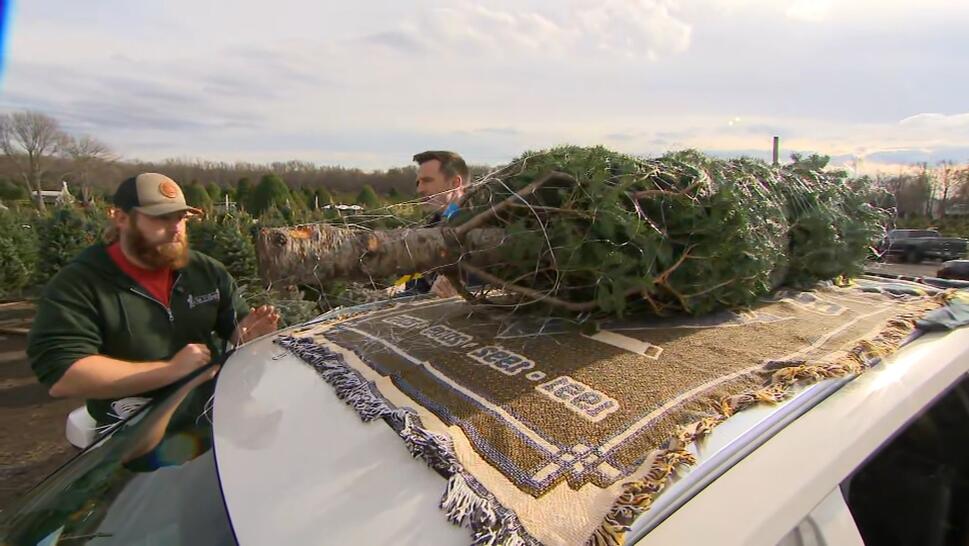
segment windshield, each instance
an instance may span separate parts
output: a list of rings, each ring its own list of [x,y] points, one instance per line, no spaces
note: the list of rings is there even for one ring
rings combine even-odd
[[[97,545],[229,545],[236,544],[225,508],[212,452],[210,403],[214,382],[195,376],[170,387],[167,393],[123,424],[109,437],[96,443],[45,480],[18,505],[4,515],[0,524],[0,543],[43,546],[88,544]]]

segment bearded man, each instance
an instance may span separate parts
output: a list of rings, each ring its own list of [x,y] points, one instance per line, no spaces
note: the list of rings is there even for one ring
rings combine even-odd
[[[114,196],[111,223],[103,243],[89,247],[53,277],[44,289],[28,339],[28,356],[32,369],[53,397],[85,398],[90,415],[103,427],[124,418],[181,379],[220,359],[229,344],[236,345],[276,330],[279,316],[270,305],[250,310],[241,297],[236,282],[219,261],[189,249],[186,221],[202,211],[187,205],[181,189],[170,177],[155,173],[144,173],[121,182]],[[215,376],[215,366],[199,373]]]

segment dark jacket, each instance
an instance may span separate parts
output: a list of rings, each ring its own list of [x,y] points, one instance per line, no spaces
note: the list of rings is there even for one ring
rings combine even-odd
[[[248,313],[248,307],[242,298],[235,282],[222,264],[203,254],[191,251],[188,264],[176,272],[169,308],[149,295],[141,286],[120,270],[108,254],[103,244],[91,246],[53,277],[44,289],[28,339],[27,353],[31,367],[41,382],[51,387],[75,361],[91,355],[101,355],[125,361],[144,362],[169,360],[188,343],[206,344],[215,360],[219,358],[238,321]],[[111,400],[88,400],[88,411],[101,424],[117,419],[111,415]],[[136,395],[151,398],[164,389],[157,390]]]
[[[405,288],[399,296],[417,295],[429,293],[440,272],[425,272],[406,275],[398,280],[395,284],[405,283]],[[433,214],[423,227],[439,227],[450,222],[455,217],[463,212],[457,204],[453,203],[447,206],[444,211]],[[483,284],[477,277],[462,272],[460,275],[465,287],[476,287]]]

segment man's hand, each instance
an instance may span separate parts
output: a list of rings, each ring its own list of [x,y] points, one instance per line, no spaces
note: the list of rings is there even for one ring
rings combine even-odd
[[[251,310],[249,314],[239,323],[230,341],[235,345],[240,345],[248,341],[276,331],[278,327],[279,314],[273,306],[264,305],[256,309]]]
[[[384,290],[385,295],[389,297],[394,297],[399,295],[403,293],[406,289],[406,283],[399,283],[401,284],[396,284],[389,287]]]
[[[431,288],[431,292],[440,298],[451,298],[459,294],[445,275],[438,275]]]
[[[183,348],[169,361],[169,365],[178,370],[180,376],[184,376],[191,372],[208,364],[211,360],[211,353],[207,346],[203,344],[188,344]]]

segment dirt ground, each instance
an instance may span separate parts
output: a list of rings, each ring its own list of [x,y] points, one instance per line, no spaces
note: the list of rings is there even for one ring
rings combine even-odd
[[[81,404],[79,400],[57,400],[50,398],[45,387],[37,382],[25,359],[26,337],[22,332],[28,326],[34,311],[29,304],[0,304],[0,510],[7,508],[35,484],[70,458],[76,451],[67,441],[64,434],[65,421],[68,413]]]
[[[37,382],[26,360],[26,330],[33,313],[33,307],[29,304],[0,303],[0,511],[8,507],[32,487],[75,454],[76,450],[68,443],[64,435],[64,428],[67,415],[83,403],[79,400],[57,400],[50,398],[45,387]],[[933,276],[940,265],[936,261],[920,264],[873,264],[870,271],[916,276]]]

